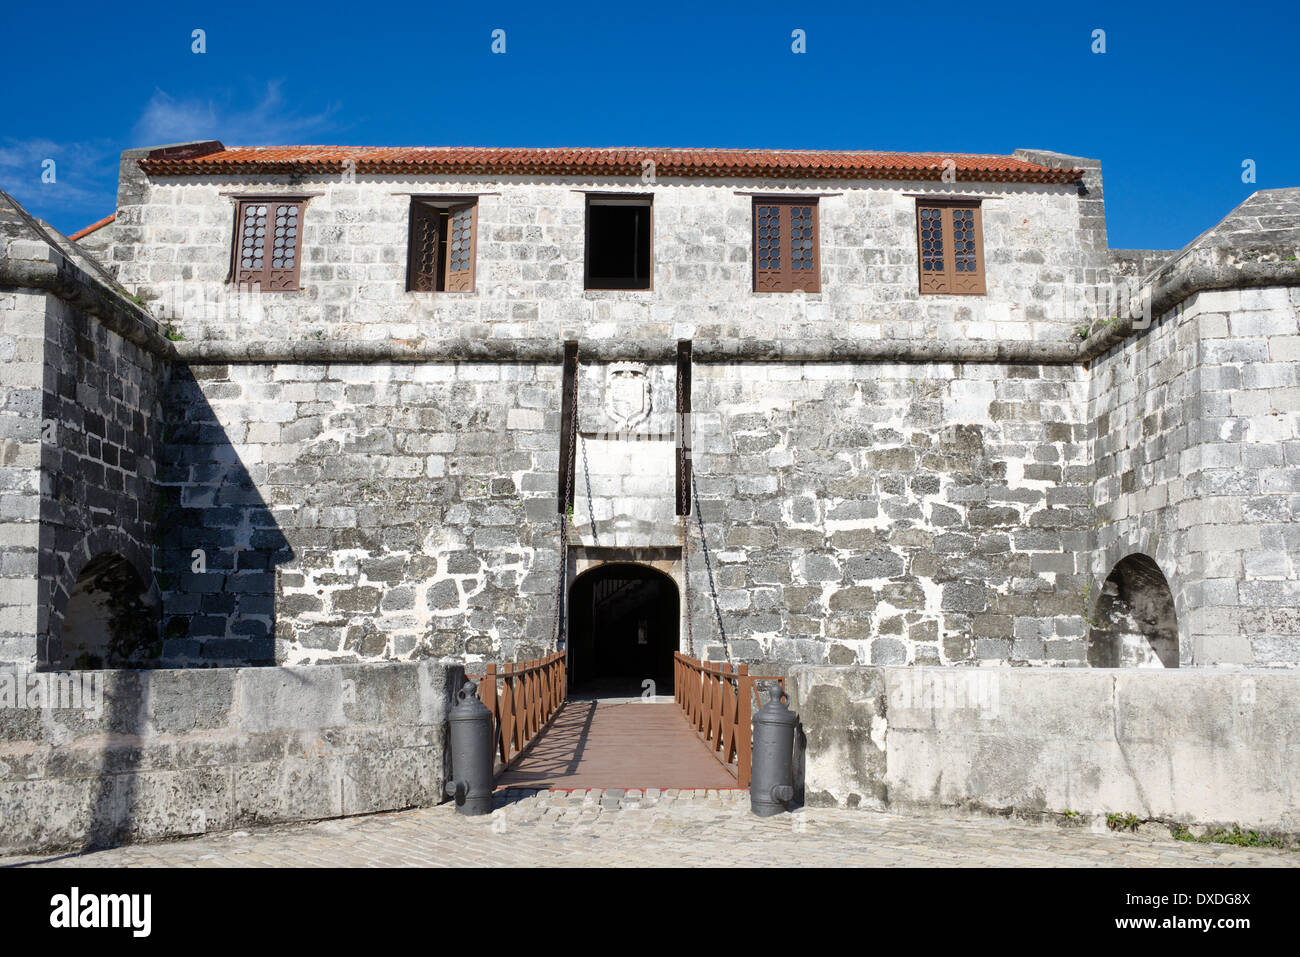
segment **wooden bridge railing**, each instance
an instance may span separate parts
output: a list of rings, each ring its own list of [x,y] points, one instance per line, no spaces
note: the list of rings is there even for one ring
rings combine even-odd
[[[746,664],[740,664],[734,671],[729,663],[710,663],[676,652],[674,656],[674,685],[675,699],[691,726],[710,748],[715,757],[736,776],[738,787],[748,787],[751,779],[752,761],[752,736],[751,715],[757,699],[758,683],[762,681],[778,681],[784,691],[784,678],[780,676],[750,675]]]
[[[466,674],[478,681],[478,698],[493,713],[497,756],[502,764],[508,765],[548,723],[567,696],[564,653],[556,652],[543,658],[522,662],[487,663],[483,675]]]

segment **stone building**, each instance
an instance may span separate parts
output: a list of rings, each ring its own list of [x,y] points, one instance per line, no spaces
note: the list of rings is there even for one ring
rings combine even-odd
[[[1182,251],[1108,249],[1099,162],[1032,149],[1005,156],[727,150],[233,148],[209,141],[125,152],[115,217],[73,244],[9,204],[0,272],[0,543],[0,661],[49,667],[271,665],[452,657],[520,659],[568,646],[576,679],[660,677],[675,648],[712,658],[765,663],[1102,666],[1295,665],[1300,662],[1300,325],[1300,189],[1259,191]]]

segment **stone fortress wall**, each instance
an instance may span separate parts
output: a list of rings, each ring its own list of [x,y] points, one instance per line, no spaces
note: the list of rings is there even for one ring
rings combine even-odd
[[[152,452],[153,524],[137,532],[133,562],[157,592],[161,642],[151,663],[177,666],[333,662],[447,656],[526,658],[549,648],[559,556],[556,498],[562,340],[580,341],[580,408],[588,468],[580,468],[568,575],[601,560],[658,560],[683,587],[682,526],[672,512],[671,353],[679,337],[696,341],[694,463],[711,565],[729,645],[719,642],[698,526],[687,527],[695,651],[756,662],[825,664],[1085,664],[1110,570],[1134,551],[1152,558],[1173,593],[1180,664],[1297,664],[1289,454],[1295,438],[1295,300],[1283,258],[1241,280],[1252,289],[1179,291],[1179,257],[1140,251],[1114,261],[1159,264],[1147,288],[1165,297],[1151,327],[1068,309],[1082,300],[1115,303],[1096,162],[1022,150],[1026,159],[1086,169],[1085,187],[922,184],[986,198],[987,297],[918,296],[912,183],[571,180],[239,180],[147,178],[125,154],[119,207],[104,257],[150,311],[115,297],[148,336],[131,378]],[[234,188],[309,193],[301,291],[240,300],[226,291]],[[754,188],[830,194],[822,202],[822,293],[776,295],[749,291],[749,197]],[[480,192],[479,293],[450,295],[403,292],[409,193]],[[653,292],[583,292],[583,189],[655,194],[655,278]],[[601,398],[616,360],[642,363],[654,413],[633,435],[609,436]],[[10,660],[54,663],[35,637],[59,631],[24,626],[6,639]],[[1221,392],[1236,371],[1256,387],[1256,408],[1222,411],[1247,400]],[[1217,317],[1253,334],[1251,346],[1223,336]],[[1221,484],[1246,469],[1256,484],[1240,493]],[[86,470],[70,461],[44,465],[47,474]],[[4,526],[21,538],[29,517]],[[73,571],[64,557],[48,580]],[[11,244],[11,262],[34,254]]]
[[[556,365],[445,363],[190,366],[191,377],[174,377],[164,403],[172,436],[159,479],[178,504],[174,535],[157,553],[164,581],[166,655],[177,659],[223,661],[221,650],[285,662],[464,654],[528,658],[548,648],[559,556],[555,505],[560,382]],[[988,661],[1083,662],[1084,564],[1088,551],[1086,384],[1074,367],[971,365],[960,379],[953,364],[767,364],[697,366],[694,466],[721,606],[735,656],[754,661],[945,663]],[[681,527],[673,512],[672,441],[591,438],[587,451],[595,530],[580,462],[572,544],[594,554],[681,549]],[[691,523],[694,630],[720,656],[697,525]],[[192,548],[210,549],[205,573],[190,572]],[[579,376],[600,381],[608,366],[582,366]]]
[[[915,340],[1072,347],[1069,310],[1096,296],[1107,280],[1098,165],[1055,156],[1055,164],[1086,167],[1088,185],[940,184],[940,193],[983,196],[988,296],[922,298],[916,294],[915,183],[669,180],[654,186],[654,291],[583,291],[584,190],[646,192],[640,182],[382,178],[204,179],[125,175],[111,256],[120,278],[155,300],[186,345],[239,355],[271,339],[330,349],[338,342],[444,339],[558,343],[568,335],[636,356],[678,338],[786,342],[828,339],[827,360],[852,341],[891,348]],[[189,367],[194,376],[173,381],[167,408],[180,416],[164,470],[188,530],[158,556],[168,608],[165,652],[169,661],[318,661],[432,654],[535,656],[550,642],[559,546],[554,501],[559,402],[558,367],[528,363],[430,362],[234,363]],[[1083,384],[1072,366],[741,362],[700,366],[696,377],[694,463],[730,648],[722,647],[708,602],[696,600],[692,628],[710,654],[780,662],[1083,661],[1083,583],[1075,556],[1086,548],[1081,489],[1048,487],[1086,480]],[[579,549],[678,551],[667,566],[682,587],[681,529],[672,512],[671,441],[590,437],[574,517]],[[263,297],[246,312],[226,297],[232,189],[306,194],[302,292]],[[472,296],[404,292],[409,193],[479,194],[478,291]],[[820,193],[822,292],[792,296],[751,292],[750,192]],[[605,426],[601,400],[611,363],[584,361],[579,371],[584,432]],[[202,539],[256,560],[195,575],[185,566]],[[658,416],[671,410],[671,366],[652,363]],[[208,511],[245,474],[258,502]],[[700,543],[690,536],[696,597],[709,594]],[[660,417],[641,435],[672,433]],[[241,477],[215,471],[228,460]]]
[[[1181,664],[1294,666],[1300,658],[1300,526],[1296,524],[1300,467],[1300,189],[1258,191],[1181,252],[1157,255],[1143,285],[1152,321],[1125,338],[1125,322],[1102,334],[1090,369],[1089,414],[1093,430],[1094,503],[1097,519],[1091,569],[1096,582],[1134,553],[1153,559],[1172,588]],[[1141,589],[1141,570],[1122,573],[1110,584]]]
[[[101,713],[36,706],[0,709],[0,846],[10,851],[70,847],[437,803],[445,777],[445,707],[469,660],[529,658],[550,649],[560,556],[556,495],[564,339],[578,339],[581,445],[566,581],[603,561],[638,561],[666,571],[692,598],[682,648],[784,671],[806,731],[800,797],[811,804],[942,807],[1091,817],[1136,810],[1149,819],[1255,826],[1295,834],[1289,687],[1300,659],[1297,505],[1300,501],[1300,190],[1259,191],[1184,251],[1107,251],[1097,164],[1025,151],[1026,156],[1087,169],[1086,189],[961,186],[987,195],[988,297],[918,297],[910,190],[895,184],[783,184],[781,188],[842,193],[823,202],[823,293],[761,296],[748,292],[748,199],[714,182],[656,186],[655,292],[583,292],[580,188],[646,190],[633,181],[284,184],[311,191],[303,292],[243,301],[225,291],[233,183],[150,183],[127,154],[118,215],[89,253],[8,204],[0,215],[0,699],[13,669],[74,669],[103,684]],[[482,294],[453,298],[403,292],[405,196],[414,189],[483,189]],[[673,356],[678,338],[695,341],[693,452],[703,530],[673,514]],[[644,375],[650,406],[642,421],[621,424],[605,402],[612,378]],[[91,618],[118,635],[157,635],[97,658],[76,623]],[[728,641],[716,631],[710,571]],[[1053,287],[1092,290],[1071,300]]]

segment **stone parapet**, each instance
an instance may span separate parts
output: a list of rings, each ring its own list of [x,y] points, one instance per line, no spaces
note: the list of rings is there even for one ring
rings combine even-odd
[[[1064,670],[989,668],[878,668],[794,666],[787,674],[792,708],[799,713],[808,743],[802,756],[805,797],[810,805],[943,808],[1031,817],[1083,818],[1103,824],[1108,814],[1179,824],[1246,827],[1293,836],[1300,831],[1300,814],[1295,799],[1300,773],[1296,727],[1300,727],[1300,675],[1254,671]]]
[[[321,668],[267,668],[78,672],[70,674],[0,672],[0,852],[15,853],[100,846],[229,830],[239,827],[344,816],[441,803],[445,779],[446,708],[463,672],[456,666],[429,660],[410,664],[380,663]],[[39,707],[36,686],[49,690],[48,704],[58,706],[56,678],[78,687],[81,707]]]

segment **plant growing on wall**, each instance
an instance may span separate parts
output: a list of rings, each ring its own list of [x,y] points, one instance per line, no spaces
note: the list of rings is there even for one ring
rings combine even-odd
[[[1083,608],[1081,618],[1091,627],[1099,630],[1103,628],[1102,624],[1090,616],[1091,601],[1091,597],[1093,589],[1093,580],[1090,576],[1084,587],[1082,594],[1082,602]]]

